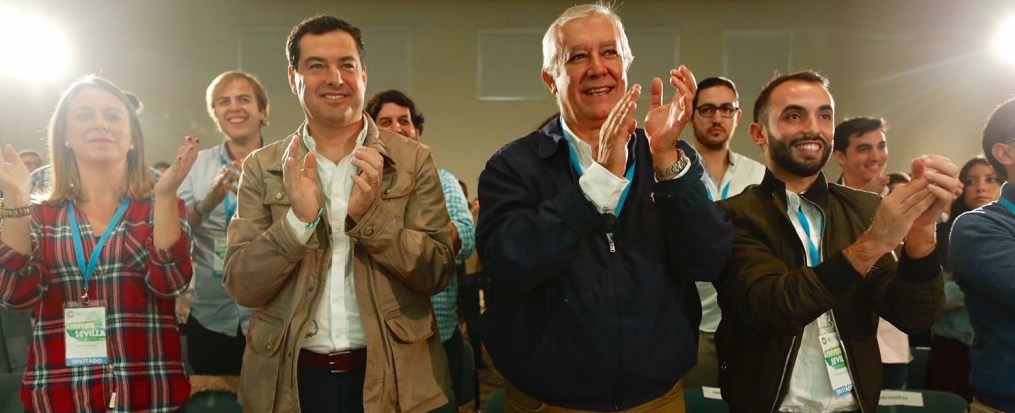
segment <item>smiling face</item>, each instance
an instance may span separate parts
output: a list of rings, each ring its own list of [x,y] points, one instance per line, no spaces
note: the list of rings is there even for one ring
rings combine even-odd
[[[797,177],[810,177],[816,175],[826,163],[830,155],[834,126],[834,105],[830,94],[821,84],[801,81],[791,80],[780,85],[773,90],[769,101],[766,118],[759,123],[752,124],[752,140],[766,148],[769,167],[777,176],[788,174]]]
[[[251,139],[261,139],[261,128],[265,121],[267,116],[266,112],[258,109],[259,105],[253,86],[244,78],[237,78],[216,90],[212,99],[212,108],[216,124],[221,132],[225,135],[227,139],[239,142],[245,142]]]
[[[341,128],[361,122],[367,79],[366,69],[362,64],[354,38],[345,31],[335,30],[318,35],[308,33],[299,40],[300,58],[297,68],[289,67],[289,80],[292,92],[298,96],[308,121],[312,129],[317,127],[332,128]]]
[[[861,187],[872,180],[883,175],[888,159],[888,152],[885,133],[880,130],[872,130],[849,138],[849,145],[845,151],[835,151],[836,160],[842,169],[844,181],[848,186]]]
[[[418,141],[418,131],[412,122],[412,118],[410,109],[391,102],[383,104],[379,110],[375,119],[375,123],[379,128],[386,129],[391,131],[413,139]]]
[[[73,153],[78,163],[115,162],[126,161],[128,152],[134,148],[131,131],[130,118],[126,104],[112,93],[92,86],[80,91],[68,104],[67,130],[65,144]]]
[[[555,77],[548,72],[543,71],[543,80],[557,97],[559,107],[564,118],[572,128],[589,129],[598,129],[605,121],[613,107],[623,96],[627,87],[626,68],[620,49],[620,34],[610,19],[600,15],[575,19],[561,26],[559,30],[562,41],[563,67]]]

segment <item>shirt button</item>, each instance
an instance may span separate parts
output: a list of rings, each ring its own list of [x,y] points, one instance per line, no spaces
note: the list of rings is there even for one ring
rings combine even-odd
[[[268,343],[265,345],[265,349],[269,351],[271,351],[273,347],[274,346],[270,343]]]
[[[391,190],[392,189],[388,188],[383,191],[384,195],[386,195],[390,194]]]
[[[373,230],[372,227],[368,227],[364,230],[364,234],[368,236],[370,236],[373,234]]]
[[[284,198],[284,194],[282,192],[278,192],[277,194],[276,192],[275,199],[278,200],[282,200]]]

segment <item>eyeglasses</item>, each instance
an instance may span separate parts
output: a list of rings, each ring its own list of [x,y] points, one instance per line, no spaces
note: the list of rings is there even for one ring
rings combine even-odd
[[[723,104],[722,106],[718,106],[710,104],[702,105],[695,108],[696,111],[700,116],[708,118],[712,117],[716,113],[717,109],[723,118],[731,118],[739,109],[738,107],[731,104]]]

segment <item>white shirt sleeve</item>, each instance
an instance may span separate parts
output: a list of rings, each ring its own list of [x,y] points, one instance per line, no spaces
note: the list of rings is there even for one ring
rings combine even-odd
[[[286,216],[289,226],[298,239],[305,244],[310,238],[314,230],[313,225],[309,228],[307,227],[307,223],[301,222],[295,215],[291,207]]]
[[[622,194],[629,181],[624,178],[616,176],[600,164],[596,162],[592,162],[579,179],[579,185],[582,191],[589,201],[593,203],[599,212],[604,213],[613,213],[616,209]]]

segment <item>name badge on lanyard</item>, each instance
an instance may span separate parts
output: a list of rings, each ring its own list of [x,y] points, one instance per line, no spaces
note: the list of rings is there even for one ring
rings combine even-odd
[[[64,308],[65,358],[66,366],[80,366],[104,364],[108,363],[106,328],[106,310],[101,300],[91,300],[89,296],[89,283],[97,267],[103,249],[123,217],[130,202],[130,198],[123,198],[112,218],[94,248],[87,262],[84,254],[81,230],[77,220],[73,201],[67,201],[67,211],[73,239],[75,253],[78,265],[83,275],[83,293],[79,302],[66,302]]]
[[[65,354],[66,366],[104,365],[108,363],[106,328],[106,310],[99,299],[85,304],[86,303],[67,302],[64,309]]]
[[[819,340],[825,361],[826,368],[835,397],[841,397],[850,393],[853,388],[853,383],[849,374],[844,351],[832,320],[831,311],[822,314],[818,319]]]
[[[214,275],[218,277],[222,277],[224,273],[224,258],[226,253],[227,245],[226,238],[222,237],[214,237],[214,243],[213,266]]]

